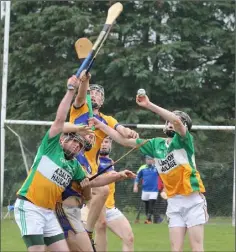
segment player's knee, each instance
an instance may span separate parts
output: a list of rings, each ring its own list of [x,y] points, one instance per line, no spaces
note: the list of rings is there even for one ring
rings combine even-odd
[[[194,239],[191,243],[192,252],[193,251],[204,251],[203,245],[203,241],[200,239]]]
[[[171,241],[171,248],[172,252],[182,252],[183,250],[183,244],[178,241]]]
[[[107,185],[103,187],[103,193],[104,197],[107,197],[109,194],[109,186]]]
[[[94,196],[107,198],[109,194],[109,186],[107,185],[102,187],[98,187],[94,190],[93,188],[93,194]]]
[[[102,187],[101,186],[99,193],[101,197],[107,198],[109,194],[109,186],[107,185]]]
[[[132,231],[131,231],[127,233],[126,234],[124,240],[124,242],[128,245],[133,245],[134,243],[134,235]]]
[[[96,223],[96,231],[99,232],[106,230],[107,225],[106,224],[106,220],[102,219],[99,219]]]

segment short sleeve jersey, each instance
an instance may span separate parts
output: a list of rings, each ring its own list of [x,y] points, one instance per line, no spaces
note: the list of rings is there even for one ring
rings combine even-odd
[[[147,192],[158,192],[158,179],[159,175],[157,169],[154,165],[148,166],[149,165],[145,165],[140,167],[137,173],[137,178],[136,176],[135,182],[138,183],[142,178],[142,191]]]
[[[105,133],[98,129],[95,130],[96,141],[93,147],[90,151],[85,151],[85,156],[88,161],[91,168],[93,174],[97,173],[99,162],[99,152],[103,139],[107,136]],[[72,104],[70,114],[70,122],[76,124],[88,124],[89,114],[89,112],[87,104],[85,104],[79,108],[75,108]],[[119,124],[118,124],[117,120],[110,116],[107,116],[101,113],[98,114],[100,115],[95,115],[96,118],[107,125],[115,129]]]
[[[165,138],[154,138],[150,140],[140,148],[141,152],[154,158],[156,167],[165,187],[168,197],[172,197],[179,194],[182,195],[188,195],[194,192],[206,192],[198,170],[196,168],[194,152],[194,148],[193,139],[192,135],[187,131],[185,136],[183,137],[176,133],[173,138],[171,142],[168,147]],[[135,141],[139,144],[145,140],[139,139]]]
[[[72,179],[78,182],[82,181],[85,177],[85,174],[80,165],[76,159],[70,160],[65,160],[64,152],[59,142],[60,138],[60,134],[57,135],[49,139],[49,130],[43,139],[39,148],[31,169],[25,181],[22,186],[17,193],[17,194],[25,197],[33,203],[38,206],[50,209],[55,209],[56,202],[61,201],[61,197],[62,193],[65,189],[70,183]]]

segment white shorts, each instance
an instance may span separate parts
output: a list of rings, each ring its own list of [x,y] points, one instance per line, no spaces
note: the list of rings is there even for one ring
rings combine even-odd
[[[89,209],[87,205],[84,205],[81,209],[81,220],[84,225],[87,223],[87,219],[89,211]]]
[[[177,195],[167,199],[168,203],[166,215],[167,215],[167,218],[169,225],[167,226],[172,227],[188,227],[186,228],[192,227],[198,225],[207,223],[207,222],[209,218],[207,211],[207,205],[205,197],[203,194],[197,192],[187,196]]]
[[[63,234],[62,228],[61,228],[56,216],[53,210],[48,209],[36,206],[30,202],[25,200],[17,199],[15,203],[14,214],[16,222],[20,229],[21,233],[22,236],[27,235],[42,235],[45,237],[50,237],[55,236],[59,234]]]
[[[57,203],[56,206],[56,214],[59,222],[64,232],[64,235],[66,239],[68,236],[68,232],[70,231],[74,233],[74,234],[82,232],[86,232],[85,231],[83,224],[81,220],[81,209],[78,207],[72,207],[66,206],[61,203]]]
[[[157,200],[158,194],[158,192],[148,192],[142,191],[141,199],[144,201],[153,200]]]
[[[121,218],[125,217],[124,216],[123,213],[117,208],[116,207],[109,209],[110,208],[106,208],[106,220],[107,222]]]

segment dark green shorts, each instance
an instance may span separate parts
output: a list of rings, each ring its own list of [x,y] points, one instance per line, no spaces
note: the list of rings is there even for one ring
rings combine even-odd
[[[48,246],[58,241],[66,239],[65,238],[63,233],[57,235],[49,237],[45,237],[42,235],[25,235],[24,234],[23,239],[27,247],[28,248],[32,246],[39,245],[44,245]]]

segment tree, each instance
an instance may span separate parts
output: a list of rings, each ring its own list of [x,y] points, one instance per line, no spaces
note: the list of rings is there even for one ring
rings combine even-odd
[[[105,104],[103,109],[104,113],[114,115],[121,123],[163,123],[163,121],[151,112],[139,108],[135,103],[136,91],[140,88],[144,88],[152,101],[168,109],[178,109],[186,111],[191,115],[194,124],[217,124],[228,125],[232,124],[235,112],[234,99],[234,37],[235,1],[220,2],[184,1],[124,1],[124,10],[114,26],[109,37],[96,60],[92,72],[92,81],[103,85],[105,89]],[[56,109],[65,91],[65,85],[67,78],[75,72],[79,65],[74,48],[74,44],[77,39],[84,36],[90,38],[94,43],[105,21],[107,10],[114,1],[12,1],[11,20],[7,118],[26,120],[54,120]],[[213,169],[217,176],[223,176],[218,167],[224,166],[227,171],[232,172],[231,163],[227,159],[232,159],[233,147],[231,134],[218,134],[216,139],[215,133],[208,134],[199,131],[193,134],[196,139],[197,161],[202,172],[206,179],[207,188],[212,188],[213,182],[207,179]],[[6,161],[7,170],[5,175],[6,187],[9,192],[12,187],[12,180],[18,182],[24,178],[24,167],[18,168],[20,157],[18,144],[15,138],[8,131],[6,150],[8,157]],[[17,126],[15,130],[22,136],[24,143],[33,154],[47,128]],[[136,168],[139,164],[135,152],[128,160],[124,161],[121,165]],[[125,150],[115,147],[114,160]],[[150,137],[150,132],[140,131],[141,137]],[[210,148],[210,153],[204,150],[205,144]],[[224,158],[218,159],[216,153],[221,153]],[[206,163],[209,169],[203,170]],[[223,190],[228,184],[222,185]],[[217,139],[217,144],[211,140]],[[31,155],[28,161],[33,161]],[[229,143],[225,149],[225,142]],[[157,133],[152,133],[153,138]]]

